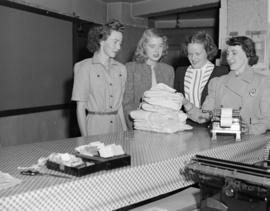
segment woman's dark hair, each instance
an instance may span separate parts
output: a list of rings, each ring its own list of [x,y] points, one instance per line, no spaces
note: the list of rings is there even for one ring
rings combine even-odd
[[[100,41],[105,40],[109,37],[112,31],[117,31],[123,33],[124,29],[124,25],[119,21],[117,20],[113,20],[101,26],[97,26],[90,29],[88,33],[88,40],[87,47],[89,51],[93,53],[100,49]]]
[[[256,54],[255,44],[252,39],[245,36],[237,36],[235,37],[229,38],[226,42],[227,45],[230,46],[237,46],[237,45],[241,46],[246,55],[248,59],[248,64],[251,66],[257,63],[258,61],[258,56]]]
[[[187,48],[188,44],[194,43],[198,43],[203,45],[205,50],[207,54],[207,59],[211,61],[212,60],[214,59],[218,52],[217,46],[215,44],[213,39],[207,32],[203,31],[199,31],[194,34],[188,37],[187,38],[184,47],[184,52],[186,55],[186,56],[188,55]]]

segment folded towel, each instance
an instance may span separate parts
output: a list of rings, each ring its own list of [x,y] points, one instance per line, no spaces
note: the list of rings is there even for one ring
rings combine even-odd
[[[172,109],[178,111],[182,107],[182,103],[174,102],[167,100],[163,98],[145,98],[142,100],[150,104],[155,105],[163,106],[163,107]]]
[[[192,127],[186,124],[187,115],[180,110],[182,106],[183,95],[175,92],[175,90],[168,86],[164,84],[158,84],[149,90],[144,92],[143,101],[140,106],[140,109],[136,110],[130,112],[130,116],[134,119],[134,128],[139,130],[156,131],[154,132],[171,133],[191,129]]]
[[[170,108],[167,108],[162,106],[149,104],[144,102],[141,104],[141,108],[146,111],[155,112],[161,113],[164,114],[171,112],[175,112],[176,111]]]
[[[136,129],[154,131],[158,132],[173,133],[179,131],[187,130],[193,128],[188,125],[186,125],[186,118],[187,118],[186,114],[181,111],[179,112],[169,112],[161,114],[161,113],[145,111],[141,110],[135,110],[137,111],[132,111],[130,114],[131,116],[134,120],[134,128]]]
[[[163,83],[158,83],[158,84],[150,89],[151,90],[156,90],[165,91],[169,92],[174,93],[176,90]]]
[[[192,129],[192,127],[184,123],[181,123],[173,121],[170,122],[170,121],[165,124],[161,125],[154,125],[148,124],[145,122],[136,122],[135,120],[134,124],[134,128],[140,130],[152,131],[156,132],[167,133],[173,133],[181,131],[188,130]]]
[[[149,90],[150,91],[145,91],[144,93],[144,97],[151,98],[157,97],[162,98],[160,97],[174,101],[182,101],[183,97],[184,96],[180,93],[172,93],[164,91],[160,91],[156,90],[155,91]]]

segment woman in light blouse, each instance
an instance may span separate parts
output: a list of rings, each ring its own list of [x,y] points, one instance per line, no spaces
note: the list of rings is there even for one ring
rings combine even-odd
[[[231,70],[229,74],[212,79],[209,84],[208,90],[208,94],[205,101],[202,106],[203,110],[213,111],[214,109],[223,107],[225,108],[240,109],[240,114],[242,121],[243,131],[252,134],[261,134],[270,129],[270,77],[255,71],[252,66],[256,64],[258,60],[255,48],[255,43],[250,38],[243,36],[231,37],[227,42],[228,47],[227,52],[227,60]],[[209,121],[210,119],[209,113],[203,113],[201,109],[197,108],[186,99],[184,106],[190,118],[195,121],[201,123]]]

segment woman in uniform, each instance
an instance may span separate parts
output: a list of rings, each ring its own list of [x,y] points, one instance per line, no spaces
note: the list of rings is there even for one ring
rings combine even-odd
[[[74,82],[72,96],[72,100],[77,101],[77,117],[80,130],[82,136],[86,136],[117,132],[126,130],[126,126],[123,114],[122,103],[126,79],[126,70],[125,66],[121,64],[114,59],[121,46],[124,26],[118,21],[114,20],[102,26],[96,27],[90,30],[88,34],[88,50],[94,53],[93,57],[86,59],[75,64],[74,69]]]
[[[250,38],[243,36],[231,37],[227,42],[228,47],[227,52],[227,61],[231,70],[229,74],[212,79],[209,84],[208,90],[208,94],[205,101],[202,106],[202,109],[211,111],[217,108],[225,107],[224,108],[240,109],[240,115],[243,121],[244,131],[251,134],[261,134],[270,129],[270,78],[262,73],[255,72],[252,66],[256,64],[258,60],[255,48],[255,43]],[[184,105],[185,109],[192,120],[202,123],[209,121],[209,113],[203,113],[202,110],[197,108],[187,100],[185,100]]]

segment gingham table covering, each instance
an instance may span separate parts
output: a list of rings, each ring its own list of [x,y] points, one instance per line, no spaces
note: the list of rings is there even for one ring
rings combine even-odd
[[[106,136],[72,139],[5,148],[0,150],[0,162],[1,166],[13,175],[22,178],[14,168],[17,168],[18,163],[32,165],[38,157],[47,155],[53,152],[72,152],[75,146],[98,140],[108,143],[121,143],[126,151],[132,155],[132,166],[104,172],[104,171],[80,178],[73,177],[73,180],[59,179],[48,177],[23,177],[25,181],[23,184],[0,192],[0,210],[112,210],[127,206],[150,198],[176,190],[192,184],[192,181],[185,177],[182,172],[185,166],[193,155],[198,154],[202,154],[219,158],[251,163],[262,159],[268,156],[269,149],[268,136],[246,137],[243,142],[222,141],[219,143],[212,143],[205,131],[199,131],[174,134],[161,134],[137,131],[120,134],[114,134]],[[4,156],[10,156],[6,165],[3,164]],[[25,152],[29,152],[32,156],[27,156]],[[11,156],[11,154],[17,153],[16,156]]]

